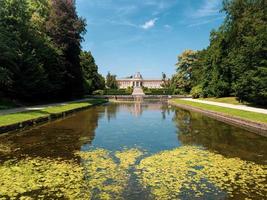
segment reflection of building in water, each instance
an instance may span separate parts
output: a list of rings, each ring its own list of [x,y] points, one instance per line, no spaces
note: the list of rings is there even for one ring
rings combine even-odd
[[[142,109],[141,102],[136,102],[136,104],[135,102],[132,110],[131,108],[131,112],[134,116],[138,116],[142,115],[142,111],[144,111]]]
[[[127,78],[118,79],[117,81],[119,86],[119,88],[125,88],[132,87],[136,88],[140,87],[155,88],[162,88],[161,84],[162,86],[163,81],[159,79],[143,79],[143,78],[139,71],[138,73],[137,73],[133,76],[131,76]]]
[[[160,109],[162,113],[164,113],[166,112],[168,108],[167,105],[166,105],[161,102],[157,102],[153,103],[149,102],[148,103],[144,102],[131,102],[127,103],[120,103],[119,105],[115,104],[114,105],[118,106],[120,110],[126,110],[124,111],[129,112],[133,115],[137,117],[137,116],[141,116],[144,111],[149,110],[160,111]]]

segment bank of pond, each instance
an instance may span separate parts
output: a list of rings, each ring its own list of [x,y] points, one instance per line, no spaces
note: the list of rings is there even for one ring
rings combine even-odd
[[[66,118],[27,130],[0,136],[0,199],[158,199],[264,199],[267,194],[266,184],[267,166],[267,138],[241,128],[215,120],[199,113],[175,107],[163,102],[158,101],[150,102],[142,102],[111,103],[94,106],[73,114]]]

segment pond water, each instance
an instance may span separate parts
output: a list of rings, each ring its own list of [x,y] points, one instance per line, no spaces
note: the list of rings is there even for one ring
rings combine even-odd
[[[173,107],[161,102],[111,103],[91,108],[64,119],[28,131],[0,136],[0,199],[119,199],[187,199],[266,199],[267,193],[267,138],[207,117],[201,114]]]

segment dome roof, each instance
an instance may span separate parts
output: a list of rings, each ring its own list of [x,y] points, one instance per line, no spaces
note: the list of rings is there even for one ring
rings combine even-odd
[[[140,72],[138,72],[132,77],[135,79],[143,79],[143,78]]]

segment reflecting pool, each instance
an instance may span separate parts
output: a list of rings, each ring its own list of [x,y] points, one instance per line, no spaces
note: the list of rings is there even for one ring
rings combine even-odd
[[[267,195],[267,138],[225,123],[212,119],[201,114],[173,107],[163,102],[132,102],[127,103],[111,103],[91,108],[64,119],[27,131],[0,136],[0,199],[113,199],[160,199],[219,199],[265,199]]]

